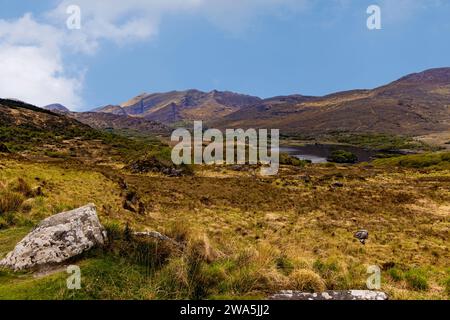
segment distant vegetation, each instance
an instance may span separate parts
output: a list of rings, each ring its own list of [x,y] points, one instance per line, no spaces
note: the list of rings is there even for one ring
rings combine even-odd
[[[378,159],[373,162],[376,165],[396,167],[414,168],[418,169],[425,168],[429,168],[450,169],[450,152],[444,152],[440,153],[427,153],[414,155],[410,155],[390,158],[382,159]]]
[[[171,150],[168,146],[160,146],[142,154],[142,155],[131,160],[125,168],[129,170],[134,173],[161,173],[174,176],[187,175],[193,174],[193,168],[189,165],[175,165],[171,158]]]
[[[338,133],[331,138],[336,140],[335,141],[339,143],[343,143],[366,148],[374,150],[385,151],[393,151],[405,149],[430,149],[430,147],[423,143],[415,140],[410,137],[404,136],[399,136],[387,134],[360,134]]]
[[[311,161],[306,160],[302,160],[292,156],[286,153],[280,153],[280,164],[285,165],[289,165],[294,166],[303,167],[306,165],[311,163]]]
[[[327,159],[327,161],[337,163],[346,164],[354,164],[354,163],[358,162],[358,157],[353,153],[349,151],[341,150],[335,150],[337,151],[333,151]]]
[[[391,152],[402,150],[408,150],[437,151],[438,148],[426,144],[420,141],[415,140],[411,137],[398,135],[375,133],[358,133],[337,132],[333,133],[314,135],[282,135],[281,138],[285,140],[283,144],[289,144],[290,141],[302,141],[315,142],[327,144],[333,143],[340,144],[350,145],[371,150],[378,151],[382,154],[388,155]]]

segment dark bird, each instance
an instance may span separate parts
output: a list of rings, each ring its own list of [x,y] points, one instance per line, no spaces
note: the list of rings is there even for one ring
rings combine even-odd
[[[366,230],[359,230],[361,231],[357,231],[354,235],[354,237],[358,239],[362,244],[365,244],[365,242],[369,237],[369,232]]]

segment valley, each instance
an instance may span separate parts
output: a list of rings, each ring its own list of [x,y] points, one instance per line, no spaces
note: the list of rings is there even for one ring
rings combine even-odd
[[[450,292],[449,248],[450,212],[450,153],[444,149],[446,133],[445,102],[435,108],[440,120],[422,117],[419,122],[398,124],[398,131],[384,123],[371,132],[352,130],[353,119],[367,129],[358,111],[344,124],[349,126],[343,131],[312,134],[326,122],[312,121],[310,134],[303,134],[286,123],[283,142],[285,147],[298,148],[318,142],[355,151],[364,150],[375,157],[362,158],[358,163],[307,163],[283,153],[278,176],[261,176],[259,165],[203,165],[179,166],[172,163],[167,135],[178,122],[193,118],[178,118],[174,122],[155,117],[164,107],[150,117],[108,112],[71,114],[58,107],[53,112],[13,100],[0,100],[0,259],[13,249],[17,243],[44,218],[91,203],[95,204],[101,224],[106,228],[108,240],[105,245],[84,253],[66,262],[80,267],[82,277],[81,290],[69,290],[66,286],[67,274],[63,268],[38,272],[0,269],[0,299],[265,299],[281,290],[312,291],[366,289],[367,267],[375,265],[381,268],[381,289],[392,299],[448,299]],[[286,119],[293,119],[297,104],[330,111],[330,105],[322,107],[323,99],[296,97],[271,99],[268,115],[262,107],[246,106],[257,111],[251,125],[263,125],[273,116],[273,127],[283,122],[283,112],[272,113],[273,109],[289,111]],[[357,92],[327,98],[338,112],[349,110],[354,101],[371,98],[374,92]],[[173,240],[176,245],[156,239],[140,239],[132,232],[155,232]],[[223,125],[243,125],[248,121],[225,110]],[[364,245],[354,238],[355,231],[368,229],[369,237]],[[246,97],[233,98],[235,109],[241,103],[254,103],[253,99]],[[426,144],[428,133],[442,139],[440,144]],[[435,86],[436,78],[424,74],[420,79]],[[137,99],[119,108],[136,110]],[[408,102],[398,109],[404,112],[418,105]],[[212,96],[194,93],[209,103]],[[438,94],[444,100],[446,92],[442,86]],[[408,83],[418,81],[417,76],[408,77]],[[148,102],[158,97],[150,95],[143,99]],[[393,109],[385,104],[382,110]]]
[[[252,170],[248,172],[225,167],[207,167],[195,169],[195,176],[169,177],[158,173],[134,174],[122,168],[88,166],[64,161],[39,163],[2,157],[0,161],[2,183],[13,183],[20,176],[33,188],[42,186],[42,195],[27,200],[12,217],[3,220],[0,232],[0,255],[6,254],[36,222],[47,216],[92,202],[96,204],[100,220],[114,239],[111,245],[84,255],[71,262],[81,267],[83,277],[82,290],[72,291],[65,289],[66,272],[58,272],[37,279],[28,273],[15,274],[5,270],[0,273],[0,298],[93,299],[182,299],[264,298],[281,289],[294,289],[306,291],[364,289],[367,265],[379,265],[382,269],[382,289],[393,299],[444,299],[448,291],[448,242],[450,194],[449,162],[440,162],[427,168],[394,167],[386,163],[348,166],[332,165],[309,165],[302,168],[283,165],[277,177],[262,177]],[[179,252],[165,248],[164,243],[152,242],[147,249],[129,249],[130,244],[120,236],[127,225],[136,231],[155,230],[187,244],[187,251]],[[124,196],[132,191],[145,210],[139,212],[124,208]],[[353,232],[361,228],[370,230],[370,239],[364,247],[353,237]],[[117,181],[124,181],[127,189],[123,188]],[[199,269],[190,269],[193,262]]]

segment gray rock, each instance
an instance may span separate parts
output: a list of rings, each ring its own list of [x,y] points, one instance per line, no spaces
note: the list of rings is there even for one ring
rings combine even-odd
[[[176,246],[182,248],[184,248],[184,245],[158,232],[154,231],[148,231],[146,232],[134,232],[133,235],[137,237],[144,238],[151,238],[162,241],[166,241],[171,243]]]
[[[368,240],[369,236],[369,232],[366,230],[358,230],[354,235],[355,239],[356,237],[363,245]]]
[[[282,291],[269,297],[270,300],[388,300],[388,297],[386,293],[378,291],[362,290],[336,291],[328,291],[320,293],[308,293],[289,290],[285,290],[287,291]]]
[[[106,233],[98,218],[95,205],[89,203],[89,205],[70,211],[57,214],[44,220],[22,240],[17,244],[14,250],[7,255],[4,259],[0,261],[0,266],[10,268],[16,271],[22,270],[35,269],[59,264],[88,250],[98,245],[104,244],[106,237]]]

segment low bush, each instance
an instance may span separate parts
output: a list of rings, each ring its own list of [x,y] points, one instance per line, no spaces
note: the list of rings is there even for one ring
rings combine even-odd
[[[333,151],[327,160],[330,162],[339,163],[350,163],[352,164],[358,162],[358,157],[353,153],[348,151],[342,150],[336,150],[338,151]]]
[[[142,156],[135,159],[131,160],[126,168],[127,169],[134,173],[151,173],[149,172],[162,173],[170,176],[193,175],[193,170],[190,165],[176,165],[172,162],[170,149],[166,147],[163,147],[156,150],[151,151]]]
[[[399,282],[397,281],[401,281],[405,278],[404,277],[403,271],[395,267],[388,270],[388,274],[394,281]]]
[[[418,269],[411,269],[406,272],[405,273],[405,279],[409,286],[414,290],[424,291],[429,289],[429,285],[426,276],[422,270]]]
[[[289,155],[290,154],[284,153],[280,153],[280,164],[283,165],[287,165],[303,167],[306,165],[311,163],[311,161],[303,160],[297,158]]]

